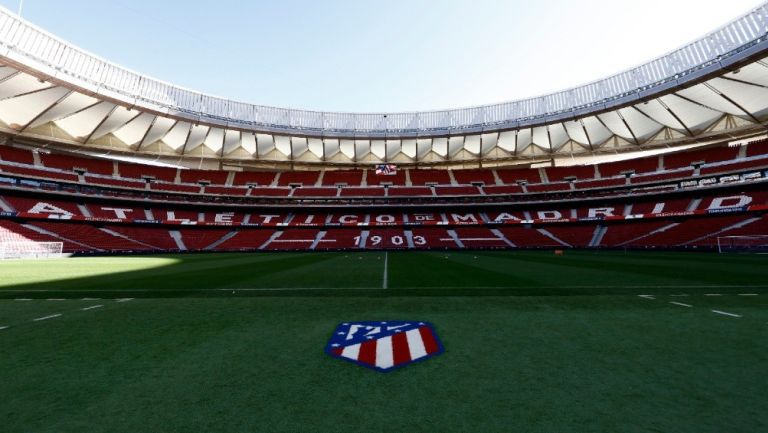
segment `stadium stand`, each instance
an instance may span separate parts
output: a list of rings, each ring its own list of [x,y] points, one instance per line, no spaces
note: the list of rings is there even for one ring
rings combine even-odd
[[[361,170],[325,170],[322,179],[322,186],[329,186],[343,185],[354,186],[359,186],[362,184],[362,180],[364,176],[364,172]]]
[[[177,170],[176,168],[161,167],[142,164],[119,162],[118,167],[119,173],[121,177],[138,179],[145,178],[152,178],[156,180],[172,183],[175,181]]]
[[[273,183],[276,176],[276,172],[237,172],[234,177],[233,185],[242,185],[240,186],[251,185],[268,186]]]
[[[69,171],[81,170],[93,174],[98,174],[112,176],[114,169],[113,161],[83,157],[79,157],[61,154],[47,153],[40,153],[40,159],[45,167]]]
[[[288,171],[280,173],[277,184],[279,186],[289,186],[293,185],[306,186],[314,186],[318,180],[320,172],[316,171]]]
[[[504,184],[514,184],[520,181],[523,181],[530,184],[541,183],[541,178],[538,170],[534,169],[496,169],[497,174]]]
[[[406,170],[399,170],[392,174],[388,175],[377,175],[374,170],[368,170],[366,176],[366,183],[371,186],[376,185],[384,185],[384,184],[400,186],[406,186]]]
[[[211,170],[180,170],[180,179],[182,183],[198,183],[203,182],[216,185],[225,185],[229,172],[225,171]]]
[[[415,186],[423,186],[428,184],[441,185],[447,185],[451,184],[450,174],[445,170],[427,170],[413,169],[409,171],[411,183]]]
[[[488,169],[467,169],[463,170],[453,170],[453,176],[457,183],[462,184],[470,184],[481,183],[485,185],[494,185],[496,182],[492,172]]]
[[[763,216],[768,200],[761,183],[748,183],[748,178],[762,182],[768,162],[764,144],[757,142],[744,149],[722,146],[606,164],[571,167],[468,169],[399,169],[394,176],[375,175],[373,169],[288,172],[239,172],[178,169],[99,160],[72,155],[40,154],[41,167],[30,150],[0,146],[0,175],[16,177],[0,184],[0,214],[6,236],[12,233],[35,240],[64,241],[66,252],[94,253],[139,251],[270,250],[517,248],[713,248],[719,233],[765,234],[749,230],[764,231]],[[273,204],[309,203],[319,208],[272,208]],[[111,177],[116,163],[122,177]],[[356,203],[366,210],[345,208]],[[71,171],[85,169],[84,177]],[[706,176],[725,174],[722,180]],[[703,164],[696,172],[691,164]],[[141,176],[155,178],[149,184]],[[624,172],[638,173],[627,179]]]
[[[0,160],[7,162],[12,162],[21,164],[34,165],[34,157],[31,150],[12,147],[4,145],[0,145]]]
[[[566,180],[574,180],[576,179],[581,180],[594,178],[594,174],[595,170],[593,165],[587,166],[554,167],[547,167],[546,170],[547,177],[550,182],[558,182]]]
[[[598,169],[602,177],[609,177],[618,176],[628,172],[632,172],[636,174],[647,173],[657,171],[659,164],[659,157],[647,157],[609,163],[598,164]]]

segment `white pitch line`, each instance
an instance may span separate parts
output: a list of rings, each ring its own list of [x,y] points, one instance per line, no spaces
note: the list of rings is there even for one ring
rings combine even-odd
[[[758,294],[754,293],[740,293],[742,294],[738,294],[738,296],[758,296]]]
[[[686,294],[672,294],[669,296],[674,297],[687,297],[690,295]]]
[[[685,307],[692,307],[692,305],[678,302],[671,301],[670,304],[672,304]]]
[[[704,296],[722,296],[722,294],[712,293],[708,294],[704,294]]]
[[[385,259],[384,264],[383,279],[382,288],[387,290],[388,286],[388,252],[385,252]]]
[[[32,301],[32,299],[26,298],[19,298],[15,299],[15,301]]]
[[[55,314],[38,318],[32,320],[35,321],[40,321],[47,320],[53,318],[59,317],[63,314],[58,313],[60,314]]]
[[[99,300],[102,298],[82,298],[83,301],[92,301]]]
[[[65,301],[65,299],[61,298],[51,298],[47,299],[47,301]]]
[[[8,328],[8,326],[0,326],[0,330],[3,330]]]
[[[743,316],[739,315],[718,310],[710,310],[714,313],[729,316],[733,317],[737,317],[738,318]]]
[[[94,305],[92,306],[81,308],[82,311],[85,311],[94,309],[103,307],[103,305]]]
[[[120,303],[123,302],[127,302],[132,300],[135,298],[122,298],[120,299],[116,299],[115,303],[116,302]]]
[[[652,295],[639,295],[637,296],[643,298],[647,299],[654,300],[657,299]]]

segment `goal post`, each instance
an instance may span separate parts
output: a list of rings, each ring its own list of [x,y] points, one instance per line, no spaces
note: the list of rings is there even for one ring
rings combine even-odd
[[[768,252],[768,235],[742,235],[738,236],[717,236],[717,247],[719,253],[730,252]]]
[[[63,242],[47,242],[25,241],[4,241],[0,243],[0,260],[17,259],[46,259],[59,258],[63,257]]]

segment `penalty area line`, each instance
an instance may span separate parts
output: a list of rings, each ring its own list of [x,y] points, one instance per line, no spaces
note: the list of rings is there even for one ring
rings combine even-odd
[[[692,307],[692,305],[678,302],[671,301],[670,304],[678,305],[679,306],[688,307],[688,308]]]
[[[92,306],[81,308],[81,311],[86,311],[94,309],[103,307],[103,305],[94,305]]]
[[[55,314],[38,318],[33,319],[33,321],[41,321],[59,317],[63,315],[59,313],[57,314]]]
[[[739,318],[743,316],[737,314],[731,313],[726,312],[718,310],[710,310],[714,313],[727,316]]]

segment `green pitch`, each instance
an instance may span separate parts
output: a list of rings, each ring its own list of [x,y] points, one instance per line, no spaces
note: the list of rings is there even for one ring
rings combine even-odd
[[[686,432],[768,432],[768,378],[768,256],[568,251],[562,258],[547,252],[237,254],[94,258],[0,263],[0,432],[144,432],[321,431]],[[337,323],[358,320],[426,320],[433,323],[447,351],[435,358],[384,375],[330,357],[322,350]]]

